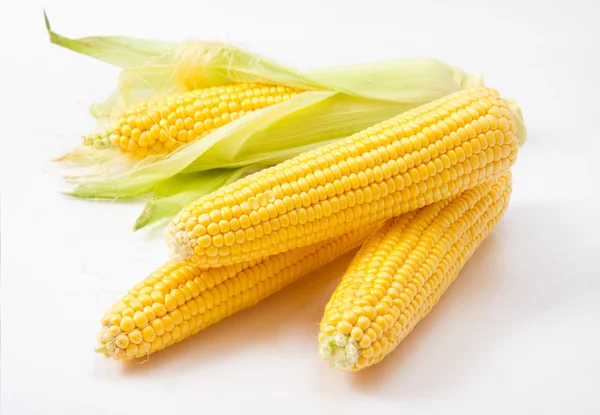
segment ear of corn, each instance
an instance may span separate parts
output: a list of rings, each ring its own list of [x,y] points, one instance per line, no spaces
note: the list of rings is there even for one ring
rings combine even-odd
[[[112,117],[105,132],[98,138],[98,133],[84,138],[84,143],[103,147],[112,146],[118,148],[131,158],[143,158],[150,155],[168,153],[188,143],[207,135],[213,130],[249,113],[287,100],[302,91],[293,88],[252,83],[240,83],[194,90],[175,95],[142,102],[122,113]]]
[[[330,239],[364,226],[382,221],[453,196],[484,182],[498,177],[514,163],[519,148],[518,132],[510,110],[494,90],[482,88],[456,93],[398,116],[354,135],[349,138],[301,155],[273,167],[243,178],[187,206],[173,219],[166,232],[167,241],[176,258],[188,259],[202,266],[220,266],[263,257]]]
[[[334,240],[285,252],[261,261],[251,261],[217,269],[203,269],[188,262],[170,261],[154,272],[113,306],[102,319],[102,328],[98,336],[99,346],[97,350],[112,358],[125,361],[143,357],[178,342],[239,311],[253,305],[304,275],[333,260],[360,245],[376,227],[370,226],[342,236]]]
[[[444,200],[415,212],[400,216],[387,222],[363,245],[327,304],[320,328],[319,340],[321,357],[337,369],[358,370],[377,363],[392,351],[430,311],[486,236],[490,233],[507,208],[511,190],[511,173],[507,172],[497,179],[483,183],[451,199]]]

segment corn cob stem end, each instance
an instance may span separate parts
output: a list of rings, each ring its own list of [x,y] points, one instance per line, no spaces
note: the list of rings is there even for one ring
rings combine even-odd
[[[347,335],[337,332],[331,336],[324,338],[320,345],[319,352],[322,359],[332,367],[344,370],[351,370],[358,360],[359,354],[359,345],[354,339]]]

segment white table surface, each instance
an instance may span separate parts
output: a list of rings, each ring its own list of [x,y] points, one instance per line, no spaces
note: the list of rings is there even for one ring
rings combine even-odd
[[[1,231],[2,265],[1,304],[1,414],[207,414],[218,413],[319,414],[390,413],[497,414],[600,414],[600,274],[599,93],[598,7],[591,1],[507,1],[484,5],[484,1],[421,2],[339,1],[268,2],[263,0],[210,2],[150,1],[4,1],[0,6]],[[55,31],[68,36],[119,34],[161,39],[214,38],[235,42],[277,60],[302,67],[348,63],[428,54],[471,71],[483,71],[488,84],[521,102],[530,135],[514,170],[514,194],[507,214],[431,313],[385,362],[358,374],[331,370],[317,358],[316,334],[323,307],[350,258],[343,258],[246,311],[154,356],[144,364],[121,365],[92,353],[101,314],[112,302],[166,258],[167,250],[159,231],[134,233],[130,229],[144,202],[98,203],[64,197],[58,170],[49,160],[77,142],[95,126],[86,108],[111,92],[118,72],[115,68],[49,44],[43,24],[42,5],[47,10]]]

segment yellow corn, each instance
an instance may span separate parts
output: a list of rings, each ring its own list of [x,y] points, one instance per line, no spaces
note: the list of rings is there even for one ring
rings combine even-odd
[[[342,236],[334,240],[288,251],[258,262],[254,261],[225,267],[204,270],[188,262],[170,261],[154,272],[113,306],[102,319],[102,328],[98,336],[99,344],[97,350],[114,359],[125,361],[143,357],[182,340],[231,315],[242,309],[249,307],[299,278],[358,246],[377,228],[373,225]]]
[[[106,132],[102,134],[93,134],[84,138],[84,144],[93,145],[97,147],[119,147],[122,152],[133,158],[141,158],[154,154],[168,153],[185,144],[202,137],[211,131],[244,115],[289,99],[301,91],[293,88],[253,83],[240,83],[194,90],[175,95],[142,102],[114,118]]]
[[[335,367],[346,370],[358,370],[379,362],[395,348],[410,332],[418,322],[428,314],[482,241],[491,231],[507,208],[511,190],[511,174],[507,171],[498,179],[481,184],[450,200],[445,200],[386,222],[363,246],[351,264],[327,305],[320,327],[319,341],[321,357]]]
[[[172,221],[167,229],[166,238],[175,258],[188,259],[202,266],[215,267],[263,257],[337,237],[360,227],[382,221],[453,196],[488,180],[498,177],[514,163],[518,150],[517,125],[508,106],[493,89],[481,88],[459,92],[410,111],[358,133],[349,138],[301,155],[237,181],[185,207]]]

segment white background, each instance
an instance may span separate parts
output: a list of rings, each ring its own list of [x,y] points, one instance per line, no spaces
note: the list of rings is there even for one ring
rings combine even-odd
[[[0,7],[0,136],[2,267],[1,304],[1,414],[90,414],[337,413],[586,414],[600,414],[600,252],[599,117],[600,72],[598,14],[593,1],[450,1],[446,2],[356,1],[192,1],[44,1],[4,1]],[[71,199],[58,193],[64,186],[51,159],[78,142],[80,136],[95,128],[86,108],[112,91],[118,72],[115,68],[49,44],[43,22],[41,7],[45,6],[56,32],[73,37],[102,34],[115,34],[164,39],[210,38],[230,41],[288,64],[302,67],[331,65],[419,55],[433,56],[470,71],[482,71],[488,85],[521,102],[530,136],[514,170],[514,194],[508,213],[431,313],[387,360],[375,367],[357,374],[333,371],[317,358],[316,333],[322,310],[350,257],[340,260],[252,308],[150,358],[146,364],[120,365],[92,353],[100,316],[111,303],[165,259],[168,252],[158,232],[132,233],[131,228],[143,202],[101,203]]]

